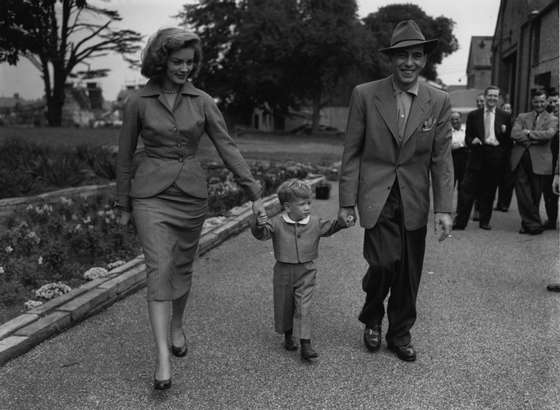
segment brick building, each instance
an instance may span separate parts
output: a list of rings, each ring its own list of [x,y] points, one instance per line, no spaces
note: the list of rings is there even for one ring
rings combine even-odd
[[[532,91],[539,89],[543,89],[547,91],[558,91],[559,77],[559,23],[558,19],[559,5],[559,0],[501,0],[500,7],[493,42],[492,81],[502,89],[505,100],[512,103],[515,112],[522,112],[530,110],[530,99]]]
[[[472,36],[470,46],[467,67],[467,89],[484,89],[491,83],[492,65],[492,36]]]

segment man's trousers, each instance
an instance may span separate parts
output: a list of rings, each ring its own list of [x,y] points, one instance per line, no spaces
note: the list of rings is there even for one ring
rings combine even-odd
[[[365,230],[364,247],[364,257],[370,266],[362,280],[362,287],[366,294],[365,303],[358,319],[370,328],[381,324],[385,312],[384,301],[390,291],[387,309],[389,324],[386,340],[396,345],[405,345],[409,343],[411,338],[410,331],[416,319],[416,301],[422,270],[425,248],[426,226],[412,231],[405,230],[402,204],[397,182],[396,181],[376,224],[373,228]]]

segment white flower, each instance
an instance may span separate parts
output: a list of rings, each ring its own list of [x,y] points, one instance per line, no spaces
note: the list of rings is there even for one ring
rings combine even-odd
[[[33,231],[31,231],[25,236],[28,238],[32,240],[37,244],[39,244],[41,240],[40,239],[37,234]]]
[[[43,304],[43,302],[34,300],[29,300],[24,303],[25,310],[29,310],[39,306]]]
[[[49,283],[42,286],[35,291],[35,296],[48,300],[52,299],[58,296],[62,295],[71,291],[70,287],[62,282],[56,282],[52,283]]]
[[[30,204],[24,209],[27,211],[33,210],[34,208],[34,206]]]
[[[92,222],[91,218],[88,214],[88,216],[85,216],[87,217],[82,219],[82,220],[84,224],[88,224]]]
[[[77,224],[74,228],[74,232],[75,230],[76,232],[81,230],[81,226],[82,228],[81,224]]]
[[[4,274],[5,272],[4,268],[1,266],[0,267],[0,274]]]
[[[92,280],[105,277],[109,275],[109,271],[107,269],[100,267],[93,267],[89,269],[83,274],[83,278],[87,280]]]
[[[43,257],[41,256],[40,255],[37,261],[38,265],[42,265],[43,263]]]
[[[97,212],[97,215],[100,216],[104,216],[105,214],[106,213],[102,210],[101,210]]]
[[[63,196],[63,197],[60,198],[60,202],[64,205],[68,205],[68,206],[72,205],[73,202],[72,199],[67,198]]]
[[[104,220],[106,224],[110,224],[111,222],[112,221],[108,218],[105,218]]]
[[[72,214],[71,217],[72,220],[78,220],[78,216],[76,214]]]
[[[5,252],[8,253],[8,254],[13,252],[14,250],[11,246],[7,246],[5,249]]]

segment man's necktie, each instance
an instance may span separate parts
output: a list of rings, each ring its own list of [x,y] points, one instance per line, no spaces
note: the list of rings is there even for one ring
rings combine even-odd
[[[491,115],[490,111],[486,111],[485,113],[484,120],[484,140],[486,141],[488,140],[490,136],[491,122]]]

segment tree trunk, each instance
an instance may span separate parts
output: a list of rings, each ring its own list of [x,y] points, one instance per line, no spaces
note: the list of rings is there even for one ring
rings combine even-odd
[[[47,120],[49,125],[54,127],[61,126],[62,122],[62,114],[65,98],[65,84],[66,76],[63,69],[54,66],[54,83],[51,98],[47,97]]]
[[[320,102],[321,100],[320,96],[318,96],[313,98],[312,107],[312,121],[311,134],[315,134],[319,131],[319,127],[321,106]]]

